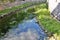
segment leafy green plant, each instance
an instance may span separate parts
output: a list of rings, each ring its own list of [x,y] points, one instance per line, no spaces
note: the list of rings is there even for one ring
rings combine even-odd
[[[35,12],[35,8],[28,8],[27,11],[28,12],[30,13]]]

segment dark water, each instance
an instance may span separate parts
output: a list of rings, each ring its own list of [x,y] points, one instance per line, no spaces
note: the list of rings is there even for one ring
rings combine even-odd
[[[23,17],[21,15],[20,13],[20,16],[18,14],[18,18],[16,13],[15,16],[13,15],[8,18],[9,17],[5,17],[9,19],[5,19],[5,21],[1,21],[3,20],[0,21],[2,24],[0,24],[2,28],[3,26],[5,27],[1,29],[3,31],[0,31],[2,36],[3,33],[5,35],[0,39],[3,40],[45,40],[46,39],[46,35],[42,29],[41,26],[38,26],[40,25],[35,22],[38,21],[34,18],[33,18],[32,14],[28,14],[30,15],[28,17],[26,13],[26,17],[24,14]],[[19,17],[22,17],[21,20]],[[5,28],[6,26],[6,29],[3,29]],[[5,31],[4,32],[4,30],[5,30]]]

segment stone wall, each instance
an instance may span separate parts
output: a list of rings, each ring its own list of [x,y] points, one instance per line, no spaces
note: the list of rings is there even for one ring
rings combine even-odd
[[[4,9],[14,7],[12,6],[16,6],[29,2],[46,2],[46,0],[24,0],[26,1],[19,0],[21,1],[18,0],[12,3],[8,2],[4,4],[3,5]]]
[[[60,0],[49,0],[48,3],[50,12],[53,17],[60,21]]]
[[[47,0],[24,0],[27,1],[36,1],[45,2]]]
[[[56,1],[57,0],[48,0],[48,3],[50,12],[51,12],[55,9],[58,4]]]
[[[51,13],[53,17],[54,17],[58,20],[60,21],[60,2],[56,7],[52,12],[53,13]]]

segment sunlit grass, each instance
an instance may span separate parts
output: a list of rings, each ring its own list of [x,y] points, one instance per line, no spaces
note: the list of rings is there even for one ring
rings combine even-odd
[[[32,5],[32,3],[27,3],[17,6],[5,9],[0,11],[0,15],[3,15],[8,13],[12,11],[14,11],[18,9],[24,8],[28,6]]]
[[[37,2],[32,3],[34,2],[28,2],[17,6],[5,9],[0,11],[0,15],[8,14],[10,12],[14,11],[18,9],[26,8],[30,6],[41,4],[40,2],[36,3]]]
[[[60,34],[60,23],[58,22],[56,21],[58,20],[53,19],[50,15],[50,14],[49,10],[45,8],[46,9],[40,9],[40,12],[38,9],[35,13],[37,14],[37,17],[39,21],[47,31],[54,33]]]
[[[42,25],[45,29],[46,30],[55,34],[59,34],[60,36],[60,23],[58,22],[56,21],[58,20],[53,19],[50,14],[49,10],[47,9],[47,5],[45,4],[39,4],[41,5],[37,5],[32,8],[28,8],[27,13],[32,13],[36,14],[36,16],[41,26]],[[3,14],[1,13],[6,13],[12,10],[15,10],[19,8],[24,8],[21,6],[17,6],[19,7],[13,7],[13,9],[7,9],[4,11],[0,11],[1,16]],[[24,16],[24,18],[26,14],[22,13],[21,16],[18,17],[20,17]],[[24,4],[23,6],[25,6]],[[27,6],[27,5],[26,4],[26,6]],[[8,11],[7,12],[7,10],[8,10]],[[20,14],[19,13],[19,15],[20,15]],[[23,14],[25,15],[22,15]],[[28,15],[27,14],[27,16],[28,16]]]
[[[32,12],[36,14],[38,16],[36,16],[41,26],[42,25],[45,29],[46,30],[48,30],[46,31],[51,32],[55,34],[59,34],[60,36],[60,23],[56,20],[52,18],[48,9],[47,10],[47,5],[45,4],[42,4],[34,6],[35,12]],[[29,9],[28,8],[28,10],[29,10]]]

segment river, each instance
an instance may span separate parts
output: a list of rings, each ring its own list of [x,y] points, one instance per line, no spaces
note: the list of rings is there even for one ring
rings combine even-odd
[[[46,40],[46,37],[47,37],[46,33],[43,30],[40,25],[37,23],[37,21],[35,17],[34,18],[32,14],[29,14],[28,19],[26,19],[28,17],[26,16],[26,18],[23,17],[18,15],[19,17],[16,17],[17,14],[16,15],[13,15],[9,17],[7,17],[1,20],[0,20],[0,25],[1,25],[1,27],[5,27],[1,29],[2,30],[1,33],[0,33],[1,35],[4,34],[4,36],[3,37],[1,37],[1,40]],[[19,21],[20,20],[23,19],[22,21]],[[21,19],[19,18],[22,17]],[[18,19],[17,21],[16,19]],[[4,29],[6,27],[6,29]],[[10,29],[9,27],[11,27]],[[7,31],[5,32],[5,30]],[[20,14],[21,15],[21,14]],[[7,18],[7,19],[6,19]],[[5,20],[4,20],[5,19]],[[6,20],[6,21],[5,20]],[[7,30],[6,29],[7,29]],[[3,31],[3,32],[2,32]]]

